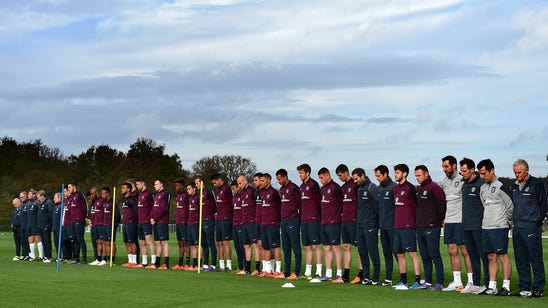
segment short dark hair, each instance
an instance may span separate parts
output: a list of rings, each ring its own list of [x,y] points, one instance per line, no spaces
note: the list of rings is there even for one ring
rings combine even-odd
[[[259,173],[255,173],[253,176],[253,178],[258,177],[262,177],[263,175],[263,173],[257,172]]]
[[[325,167],[323,167],[318,170],[318,175],[325,174],[331,175],[330,174],[329,170]]]
[[[276,176],[280,175],[284,177],[287,177],[288,175],[288,173],[286,169],[280,169],[276,171]]]
[[[125,186],[131,191],[133,187],[133,185],[131,183],[127,182],[126,182],[121,186]]]
[[[306,173],[311,173],[311,166],[308,164],[306,163],[302,163],[304,164],[298,165],[296,169],[299,171],[301,170],[305,172]]]
[[[461,167],[464,165],[466,165],[469,169],[473,169],[475,168],[475,164],[473,160],[469,158],[464,157],[459,163]]]
[[[443,162],[448,160],[450,164],[451,165],[455,165],[457,164],[457,160],[454,156],[450,155],[448,155],[444,157],[440,160]]]
[[[417,166],[416,166],[414,170],[416,171],[420,170],[424,172],[429,172],[427,167],[424,165],[419,165]]]
[[[477,166],[478,170],[482,168],[484,168],[488,171],[490,171],[494,169],[494,165],[492,161],[489,159],[485,159],[481,161],[480,161]]]
[[[356,168],[352,171],[352,175],[353,175],[357,174],[356,175],[360,176],[360,177],[365,175],[365,172],[363,168]]]
[[[264,177],[270,180],[272,179],[271,175],[268,173],[261,173],[263,174],[259,177]]]
[[[106,191],[110,194],[111,191],[109,187],[108,186],[104,186],[103,188],[102,186],[102,190]]]
[[[217,172],[215,173],[212,175],[211,174],[210,180],[217,180],[222,178],[221,174]]]
[[[381,165],[377,166],[374,170],[375,172],[378,171],[382,174],[388,174],[389,172],[389,170],[387,166],[385,165]]]
[[[185,181],[184,180],[179,178],[180,179],[176,179],[175,182],[176,183],[183,185],[185,184]]]
[[[138,177],[136,180],[136,182],[141,182],[146,183],[145,178],[143,177]]]
[[[398,164],[394,166],[394,171],[398,171],[398,170],[404,173],[410,174],[409,173],[409,167],[405,164]]]
[[[156,178],[155,181],[159,181],[163,186],[164,184],[164,183],[163,179],[159,178]]]
[[[336,169],[336,174],[343,173],[349,173],[349,169],[347,165],[343,164],[339,164]]]
[[[231,183],[231,186],[238,186],[237,180],[233,180]]]
[[[190,187],[195,189],[196,188],[197,188],[196,184],[194,182],[190,182],[185,186],[189,187],[190,185]]]

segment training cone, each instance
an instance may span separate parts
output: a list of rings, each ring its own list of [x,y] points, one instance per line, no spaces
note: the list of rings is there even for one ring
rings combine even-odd
[[[321,280],[318,278],[314,278],[310,280],[310,283],[321,283]]]
[[[291,283],[286,283],[281,287],[284,288],[295,288],[295,286]]]

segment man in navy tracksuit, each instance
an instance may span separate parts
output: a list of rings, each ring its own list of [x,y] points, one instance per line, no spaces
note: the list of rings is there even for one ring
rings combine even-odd
[[[43,262],[46,263],[51,263],[52,259],[51,228],[52,220],[53,205],[51,200],[46,197],[45,191],[41,190],[37,192],[37,198],[40,203],[39,207],[38,212],[37,222],[41,232],[41,240],[43,244],[44,255]]]
[[[425,285],[422,287],[429,287],[432,282],[432,262],[436,270],[436,284],[432,286],[432,290],[439,291],[443,288],[444,280],[444,273],[442,259],[440,253],[440,235],[446,211],[446,199],[442,188],[432,181],[429,175],[427,167],[423,165],[420,165],[415,168],[415,176],[419,185],[417,188],[417,207],[416,220],[417,240],[425,274]]]
[[[394,242],[394,219],[395,213],[394,188],[398,185],[390,178],[388,166],[380,165],[375,168],[375,177],[379,183],[378,190],[378,203],[379,211],[378,213],[381,243],[385,264],[385,279],[381,283],[382,286],[388,286],[392,285],[392,279],[394,259],[397,257],[393,250]]]
[[[472,267],[473,286],[465,288],[461,293],[480,293],[484,291],[488,285],[489,281],[489,271],[487,255],[483,253],[482,238],[482,224],[484,212],[484,208],[480,196],[480,192],[481,186],[485,183],[476,170],[474,161],[468,158],[463,158],[460,162],[460,172],[464,182],[462,186],[462,221],[464,232],[464,240],[470,259]],[[482,263],[483,265],[483,273],[484,277],[483,284],[480,284],[481,270]]]
[[[26,191],[22,191],[19,195],[19,199],[21,200],[21,206],[20,223],[19,234],[21,242],[22,248],[22,253],[24,257],[23,260],[28,261],[30,258],[29,253],[30,253],[28,240],[27,227],[27,215],[30,204],[28,200],[28,196]]]
[[[541,180],[528,174],[529,167],[527,162],[522,159],[518,159],[513,165],[513,170],[516,177],[516,181],[512,186],[512,190],[514,206],[513,219],[514,224],[513,233],[513,239],[515,262],[519,277],[519,285],[520,291],[517,295],[528,297],[542,297],[545,283],[545,270],[543,260],[542,235],[542,222],[546,215],[547,211],[547,198],[545,188]],[[531,270],[534,276],[534,281],[532,281]]]
[[[362,284],[367,285],[378,285],[380,274],[380,260],[378,248],[378,190],[377,186],[370,181],[362,168],[357,168],[352,171],[352,177],[357,186],[358,207],[357,210],[357,231],[356,235],[358,250],[363,271],[363,275]],[[373,265],[373,275],[370,277],[370,270],[369,257],[371,257],[371,261]]]
[[[14,212],[11,219],[11,226],[13,231],[13,235],[16,252],[16,254],[12,261],[18,261],[22,259],[21,255],[21,251],[22,245],[20,234],[21,224],[21,199],[16,198],[11,201],[14,207]]]

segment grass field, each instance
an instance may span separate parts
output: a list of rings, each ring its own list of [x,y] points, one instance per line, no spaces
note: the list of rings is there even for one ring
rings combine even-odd
[[[336,285],[327,282],[316,284],[303,280],[294,281],[295,288],[281,288],[286,280],[239,276],[229,273],[202,273],[178,271],[163,271],[140,269],[126,269],[118,265],[112,268],[62,264],[57,274],[55,263],[47,264],[36,262],[10,261],[14,255],[12,235],[8,231],[0,234],[0,296],[3,307],[117,307],[134,306],[145,307],[216,306],[231,307],[244,306],[351,307],[494,307],[503,305],[509,307],[548,307],[548,298],[534,299],[514,297],[505,298],[448,292],[434,292],[426,290],[412,291],[396,291],[391,288],[344,284]],[[452,277],[449,260],[444,246],[442,247],[444,260],[446,283],[450,281]],[[119,238],[118,243],[118,264],[126,262],[125,250]],[[176,265],[177,253],[175,240],[171,240],[171,263]],[[512,291],[517,290],[517,274],[513,266]],[[544,239],[545,262],[548,255],[548,240]],[[88,255],[92,255],[91,245],[88,244]],[[352,277],[356,272],[355,268],[351,272]],[[175,239],[175,235],[171,233],[170,238]],[[399,277],[395,273],[394,280]],[[381,279],[384,277],[382,268]]]

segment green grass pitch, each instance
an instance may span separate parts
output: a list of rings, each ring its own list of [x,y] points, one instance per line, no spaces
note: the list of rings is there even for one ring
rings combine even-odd
[[[120,266],[127,258],[120,234],[117,241],[118,253],[117,266],[111,268],[80,265],[61,264],[60,273],[56,273],[56,263],[46,264],[39,262],[10,261],[15,254],[11,231],[0,234],[0,296],[3,307],[180,307],[239,307],[243,306],[318,307],[448,307],[546,307],[548,302],[547,298],[535,299],[512,297],[503,298],[453,292],[433,292],[428,290],[408,291],[396,291],[389,287],[353,285],[348,284],[336,285],[326,282],[314,284],[304,280],[292,281],[296,288],[281,288],[287,280],[239,276],[232,273],[206,272],[163,271],[140,269],[127,269]],[[445,247],[441,246],[444,262],[446,285],[452,278],[449,260]],[[170,248],[171,264],[175,265],[178,258],[175,238],[175,234],[170,234]],[[517,274],[513,263],[512,292],[517,290]],[[544,239],[544,256],[547,256],[548,239]],[[93,254],[88,235],[88,256]],[[350,277],[356,274],[356,258]],[[394,279],[399,278],[396,269]],[[381,268],[381,279],[385,277]]]

